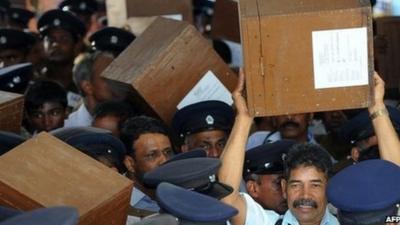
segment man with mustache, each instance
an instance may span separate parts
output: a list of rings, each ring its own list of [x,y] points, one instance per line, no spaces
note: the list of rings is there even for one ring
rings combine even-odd
[[[276,224],[293,225],[335,225],[339,224],[337,220],[327,209],[327,199],[325,194],[327,185],[328,175],[332,165],[329,154],[319,146],[314,144],[299,144],[292,147],[285,162],[285,178],[281,182],[284,197],[287,199],[289,209],[282,218],[276,213],[270,210],[265,210],[248,195],[244,193],[239,193],[240,176],[244,167],[238,166],[244,163],[244,154],[247,137],[252,123],[253,118],[249,115],[245,100],[242,96],[242,92],[244,84],[244,75],[241,71],[238,86],[232,94],[237,109],[237,113],[234,126],[221,157],[223,163],[218,175],[221,182],[231,186],[235,189],[232,194],[222,199],[222,201],[237,208],[239,212],[237,216],[233,217],[231,221],[232,225],[272,225]]]
[[[274,123],[280,133],[282,139],[290,139],[294,140],[299,143],[306,143],[304,142],[316,143],[313,137],[308,131],[308,125],[313,117],[313,113],[302,113],[300,114],[296,114],[284,115],[278,116],[274,118]]]

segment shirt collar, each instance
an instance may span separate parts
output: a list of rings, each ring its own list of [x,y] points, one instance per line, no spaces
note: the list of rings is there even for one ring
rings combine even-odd
[[[339,224],[335,216],[334,216],[329,212],[327,208],[326,207],[325,213],[321,221],[320,225],[339,225]],[[299,223],[293,214],[292,214],[290,210],[287,210],[287,211],[284,216],[282,225],[299,225]]]

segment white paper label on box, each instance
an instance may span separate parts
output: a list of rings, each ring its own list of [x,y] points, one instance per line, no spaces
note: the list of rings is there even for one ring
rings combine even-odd
[[[314,80],[315,89],[331,88],[355,86],[368,85],[368,54],[367,31],[366,27],[360,28],[340,29],[334,30],[316,31],[312,32]]]
[[[218,100],[226,103],[232,106],[233,102],[230,91],[225,87],[212,71],[208,71],[198,82],[189,92],[178,105],[177,108],[178,110],[186,106],[196,103],[209,100]]]
[[[162,17],[169,19],[171,19],[181,21],[183,20],[183,15],[181,14],[169,14],[167,15],[162,15]]]
[[[126,0],[106,0],[107,16],[108,26],[120,27],[124,26],[127,19],[127,11]]]

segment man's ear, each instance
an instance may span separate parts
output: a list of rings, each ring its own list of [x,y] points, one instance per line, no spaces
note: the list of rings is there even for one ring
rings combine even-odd
[[[352,157],[353,161],[358,162],[358,160],[360,156],[360,153],[354,146],[351,150],[351,159]]]
[[[133,158],[131,156],[127,155],[126,155],[124,159],[124,164],[128,171],[132,173],[134,173],[135,172],[134,167],[135,163]]]
[[[94,91],[93,88],[94,90],[93,86],[90,81],[86,80],[84,80],[80,82],[80,86],[82,91],[84,92],[85,96],[92,96]]]
[[[287,183],[286,179],[281,179],[281,183],[282,193],[284,199],[287,199],[286,189],[287,187]]]
[[[246,182],[246,188],[249,195],[253,198],[257,198],[258,196],[258,189],[256,181],[250,180]]]

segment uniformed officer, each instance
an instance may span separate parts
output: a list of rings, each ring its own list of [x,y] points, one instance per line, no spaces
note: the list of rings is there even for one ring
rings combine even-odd
[[[38,21],[38,29],[43,38],[44,50],[47,59],[46,68],[44,76],[59,82],[70,92],[68,97],[69,101],[69,106],[74,107],[77,105],[74,101],[77,90],[72,79],[72,71],[75,57],[80,53],[83,38],[86,32],[86,28],[84,24],[81,20],[71,13],[60,10],[50,10],[43,14]]]
[[[246,183],[246,188],[249,195],[265,209],[272,210],[280,214],[284,214],[288,208],[287,205],[286,200],[283,196],[281,185],[281,181],[284,177],[283,173],[284,169],[284,160],[289,150],[296,142],[292,140],[279,140],[275,142],[262,145],[248,150],[245,154],[245,158],[243,170],[243,178]]]
[[[140,225],[157,225],[161,224],[166,225],[194,225],[198,224],[217,225],[225,225],[228,219],[237,214],[237,210],[215,199],[174,185],[169,183],[161,183],[157,188],[156,195],[163,212],[159,214],[148,217],[135,224]]]
[[[11,92],[13,92],[23,94],[30,81],[32,77],[32,64],[30,63],[20,63],[22,64],[18,64],[10,66],[0,69],[0,90]]]
[[[21,30],[26,30],[28,29],[28,25],[29,21],[36,15],[31,11],[23,8],[14,7],[11,7],[7,10],[8,18],[8,25],[13,28]]]
[[[107,131],[102,129],[87,127],[78,127],[74,128],[61,128],[51,133],[57,137],[61,140],[74,147],[86,154],[99,161],[110,168],[122,174],[126,171],[123,162],[126,152],[124,144],[117,138],[113,136]]]
[[[87,28],[90,28],[92,20],[91,19],[92,15],[98,10],[98,4],[96,0],[63,0],[65,1],[61,1],[58,7],[61,10],[71,12],[78,16],[79,17],[81,21],[83,21]]]
[[[35,37],[28,33],[19,30],[6,28],[0,28],[0,63],[1,67],[5,67],[21,63],[27,62],[27,57],[31,49],[36,42]]]
[[[230,194],[233,189],[227,185],[219,182],[218,179],[217,172],[221,165],[220,159],[195,157],[186,159],[177,160],[164,164],[157,168],[145,174],[144,179],[145,184],[150,187],[155,188],[162,182],[166,182],[191,190],[219,199],[220,199]]]
[[[341,132],[345,139],[346,140],[353,145],[353,147],[350,154],[353,161],[357,162],[369,159],[375,159],[380,158],[379,154],[378,143],[371,121],[371,119],[368,110],[364,110],[345,123],[341,129]],[[398,134],[400,133],[400,111],[395,108],[390,106],[386,106],[390,118],[392,122],[394,127]]]
[[[351,166],[347,167],[331,178],[328,184],[327,192],[328,200],[339,210],[338,217],[340,224],[353,225],[391,224],[396,224],[400,222],[398,218],[398,208],[396,204],[400,203],[400,167],[388,161],[377,159],[372,160],[367,160]]]
[[[180,136],[183,140],[183,144],[180,149],[184,152],[196,148],[202,148],[206,150],[209,157],[217,157],[221,154],[226,142],[233,124],[234,118],[234,113],[232,107],[225,103],[220,101],[205,101],[189,105],[177,111],[173,118],[172,125],[176,134]]]
[[[106,27],[92,34],[89,39],[91,46],[93,50],[110,52],[116,57],[133,41],[135,40],[136,36],[130,32],[123,29],[118,28],[114,27]]]

